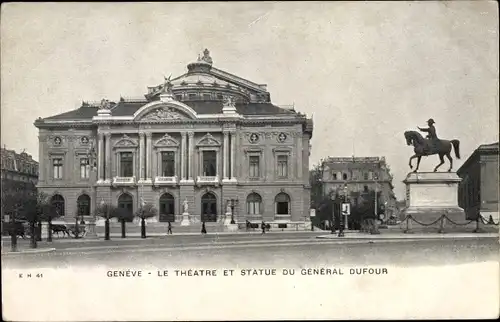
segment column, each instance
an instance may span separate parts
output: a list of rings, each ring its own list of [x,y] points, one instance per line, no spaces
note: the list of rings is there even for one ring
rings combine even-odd
[[[103,133],[98,133],[98,138],[97,142],[98,148],[97,163],[98,161],[98,182],[102,182],[104,177],[104,151],[103,140],[104,136]]]
[[[229,139],[228,141],[229,133],[225,131],[223,133],[223,180],[228,180],[228,170],[229,152]]]
[[[188,180],[191,181],[193,180],[193,157],[194,147],[194,132],[188,132],[188,142],[189,146],[188,155]]]
[[[111,133],[106,133],[105,136],[106,139],[105,144],[105,148],[106,152],[105,153],[105,161],[106,159],[105,166],[105,179],[107,182],[111,182],[112,177],[111,170]]]
[[[144,141],[145,133],[141,132],[139,134],[139,181],[143,181],[145,177],[145,173],[144,156],[145,153],[144,148]]]
[[[231,138],[230,136],[231,146],[231,150],[230,173],[231,181],[236,181],[236,177],[234,172],[235,160],[235,155],[236,149],[235,144],[237,139],[237,135],[236,132],[231,132]]]
[[[146,181],[151,181],[152,175],[152,165],[151,155],[152,137],[152,133],[148,132],[146,134]]]
[[[187,133],[183,132],[181,134],[182,141],[181,139],[181,181],[185,181],[186,178],[185,173],[186,167],[185,163],[186,155],[186,134]]]

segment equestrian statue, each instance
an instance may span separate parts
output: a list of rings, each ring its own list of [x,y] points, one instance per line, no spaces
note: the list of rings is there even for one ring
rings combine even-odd
[[[456,139],[450,141],[446,140],[442,140],[437,137],[436,130],[434,126],[435,122],[432,118],[427,121],[428,128],[422,128],[418,127],[419,130],[428,134],[425,139],[418,131],[408,131],[404,132],[405,140],[406,138],[407,145],[414,145],[414,155],[410,157],[409,162],[410,169],[413,169],[412,162],[413,158],[417,158],[417,166],[413,172],[417,172],[422,156],[426,156],[438,154],[441,162],[434,168],[434,173],[444,162],[444,156],[446,156],[450,162],[450,166],[447,172],[451,172],[453,164],[453,160],[451,156],[451,149],[454,149],[456,158],[460,160],[460,154],[459,149],[460,141]]]

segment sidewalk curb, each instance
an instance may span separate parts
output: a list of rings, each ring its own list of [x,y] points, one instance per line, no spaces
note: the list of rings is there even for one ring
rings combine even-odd
[[[338,237],[337,234],[325,235],[316,236],[317,239],[356,239],[360,240],[364,239],[377,240],[402,240],[409,239],[414,240],[418,239],[422,240],[431,239],[462,239],[485,238],[498,238],[498,234],[490,233],[483,233],[481,234],[444,234],[426,235],[416,234],[392,235],[372,235],[350,236]]]
[[[7,252],[2,251],[1,255],[7,255],[26,254],[32,254],[43,253],[52,252],[56,251],[56,248],[44,248],[42,249],[33,249],[19,250],[16,252],[9,251]]]

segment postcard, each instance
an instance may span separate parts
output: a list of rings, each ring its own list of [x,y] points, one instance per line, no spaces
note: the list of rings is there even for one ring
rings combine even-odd
[[[498,319],[500,302],[499,249],[499,140],[498,5],[492,1],[304,2],[251,2],[119,3],[6,3],[1,6],[1,91],[2,291],[3,319],[13,321],[166,321],[395,319]]]

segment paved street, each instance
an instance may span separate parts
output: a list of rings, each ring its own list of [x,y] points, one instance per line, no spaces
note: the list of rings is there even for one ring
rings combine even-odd
[[[53,243],[39,242],[40,249],[51,247],[56,248],[53,252],[30,254],[13,254],[3,255],[3,268],[48,267],[87,266],[100,265],[136,267],[149,266],[203,266],[218,267],[240,265],[299,266],[305,263],[340,264],[358,264],[431,265],[497,260],[499,247],[498,238],[487,238],[482,236],[459,239],[437,239],[420,240],[411,236],[405,239],[379,239],[375,238],[355,239],[321,239],[315,238],[325,233],[300,232],[285,234],[246,234],[168,236],[144,239],[114,239],[110,241],[98,240],[91,241],[79,240],[57,240]],[[21,241],[21,247],[26,247],[27,241]],[[6,248],[10,245],[4,241],[3,247]]]

